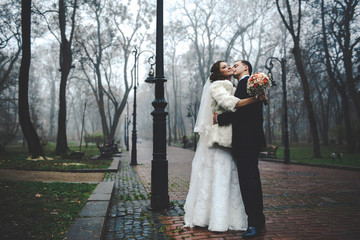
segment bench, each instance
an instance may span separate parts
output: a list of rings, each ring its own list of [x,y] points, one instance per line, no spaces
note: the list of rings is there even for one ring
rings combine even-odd
[[[100,154],[100,157],[104,159],[108,159],[112,157],[113,152],[113,148],[107,144],[103,144],[105,145],[101,145],[97,146],[99,150]]]
[[[260,157],[263,157],[276,158],[276,154],[278,147],[279,146],[271,145],[267,145],[265,149],[263,150],[265,151],[260,152]]]

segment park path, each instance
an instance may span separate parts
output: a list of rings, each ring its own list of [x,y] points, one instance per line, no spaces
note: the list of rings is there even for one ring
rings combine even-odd
[[[340,170],[327,168],[306,166],[260,161],[259,166],[260,168],[263,190],[267,232],[260,236],[256,239],[360,239],[360,171]],[[242,239],[242,231],[230,231],[223,233],[210,232],[205,228],[183,228],[183,207],[188,189],[191,171],[191,162],[195,152],[191,150],[168,146],[167,151],[167,158],[169,165],[169,195],[173,205],[167,212],[153,214],[158,220],[153,227],[144,222],[141,212],[149,206],[149,200],[116,200],[111,209],[104,239],[171,239]],[[130,168],[130,152],[124,155],[122,161],[122,167],[119,172],[117,188],[118,194],[123,194],[125,186],[129,190],[134,185],[139,193],[150,192],[152,149],[152,142],[144,142],[137,145],[138,153],[138,166]],[[156,236],[151,231],[160,225],[164,233]],[[129,184],[122,180],[131,178],[133,182]]]

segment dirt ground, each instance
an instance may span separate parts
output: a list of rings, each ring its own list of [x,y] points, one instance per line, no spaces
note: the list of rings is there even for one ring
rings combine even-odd
[[[5,180],[33,181],[46,182],[77,182],[81,183],[96,182],[101,182],[104,177],[104,173],[80,173],[60,172],[48,171],[50,172],[44,171],[32,171],[20,170],[0,169],[0,181]]]

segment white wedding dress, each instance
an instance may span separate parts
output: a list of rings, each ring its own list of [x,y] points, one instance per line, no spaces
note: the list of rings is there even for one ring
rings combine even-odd
[[[204,87],[197,122],[194,130],[199,133],[200,137],[192,164],[192,169],[189,190],[184,207],[185,213],[184,219],[185,227],[208,227],[209,231],[223,232],[229,230],[246,230],[247,226],[247,216],[244,209],[238,180],[237,169],[233,159],[229,148],[222,147],[216,144],[212,145],[214,137],[212,134],[212,114],[214,107],[214,100],[210,95],[210,84],[208,79]]]

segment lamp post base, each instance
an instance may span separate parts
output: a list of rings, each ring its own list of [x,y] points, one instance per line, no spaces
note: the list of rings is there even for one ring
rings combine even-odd
[[[168,182],[168,161],[166,160],[152,160],[152,170],[151,174],[152,178],[151,191],[151,206],[152,210],[164,210],[169,208]]]

